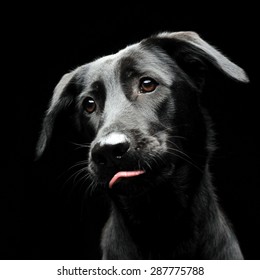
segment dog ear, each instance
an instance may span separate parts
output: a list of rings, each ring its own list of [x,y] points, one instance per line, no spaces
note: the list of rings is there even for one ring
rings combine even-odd
[[[200,37],[197,33],[193,32],[176,32],[170,33],[167,32],[159,34],[154,38],[158,38],[160,40],[165,40],[173,42],[171,46],[174,49],[170,50],[168,45],[168,51],[173,55],[177,62],[187,67],[187,68],[183,70],[193,71],[192,74],[199,76],[201,72],[198,70],[204,70],[198,68],[198,65],[203,68],[203,62],[209,62],[228,76],[236,80],[244,83],[249,82],[249,80],[244,70],[232,62],[230,60],[214,47],[209,44]]]
[[[67,115],[72,114],[73,105],[75,102],[75,97],[79,90],[76,75],[78,71],[78,67],[77,69],[71,72],[64,75],[59,82],[55,88],[54,93],[52,98],[48,109],[46,113],[43,121],[42,128],[36,149],[36,159],[40,158],[49,144],[53,133],[55,123],[57,122],[57,118],[64,114]]]

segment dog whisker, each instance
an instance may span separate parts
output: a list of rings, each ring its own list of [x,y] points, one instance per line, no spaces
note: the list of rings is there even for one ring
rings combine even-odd
[[[84,167],[82,168],[74,174],[73,184],[74,182],[74,184],[78,184],[84,177],[85,176],[81,177],[82,173],[83,175],[86,174],[84,175],[88,174],[86,168],[87,167]]]
[[[77,147],[76,149],[84,148],[88,149],[92,146],[91,145],[90,143],[82,144],[83,143],[69,142],[71,143]]]
[[[182,151],[181,150],[169,147],[167,148],[170,152],[171,151],[179,153],[188,158],[191,159],[191,157],[189,155]]]
[[[172,145],[173,145],[180,150],[181,148],[174,142],[168,139],[167,138],[166,142]],[[180,137],[178,136],[174,137],[177,138],[181,138],[181,135]],[[173,138],[172,135],[171,138]]]
[[[147,160],[144,161],[145,165],[147,165],[148,168],[152,171],[153,170],[151,165],[150,164]]]
[[[73,181],[72,182],[74,186],[79,184],[78,183],[81,181],[81,178],[78,177],[80,176],[86,172],[87,175],[88,171],[87,173],[87,167],[88,161],[86,160],[81,160],[83,161],[79,161],[67,169],[66,173],[64,173],[64,175],[70,173],[70,171],[73,171],[73,169],[76,169],[66,180],[64,184],[64,187],[73,177]],[[77,168],[82,167],[79,169]]]
[[[69,168],[68,169],[67,171],[69,171],[73,169],[73,168],[77,168],[77,167],[85,165],[83,166],[87,166],[88,162],[87,160],[81,160],[83,161],[79,161],[75,164]]]
[[[68,183],[73,177],[73,181],[72,182],[74,186],[78,184],[80,182],[81,178],[82,177],[78,177],[80,176],[86,172],[86,167],[84,167],[80,169],[75,172],[67,179],[66,183]]]
[[[154,157],[156,160],[160,160],[164,165],[166,163],[166,159],[163,157],[162,156],[160,152],[156,151],[155,150]],[[159,167],[158,161],[157,164]]]
[[[89,179],[90,179],[90,183],[87,188],[86,191],[91,197],[95,191],[96,188],[98,184],[96,180],[93,178],[92,178],[90,174],[88,174],[85,179],[83,183],[84,183]]]
[[[170,151],[166,151],[166,153],[177,157],[183,160],[188,163],[194,167],[202,173],[203,173],[203,171],[200,167],[190,160],[189,160],[186,158]]]

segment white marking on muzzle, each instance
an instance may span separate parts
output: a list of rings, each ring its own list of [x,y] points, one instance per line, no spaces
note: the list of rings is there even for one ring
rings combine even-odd
[[[100,142],[100,146],[109,145],[116,145],[122,143],[124,143],[128,141],[128,139],[125,134],[114,132],[112,133],[111,133],[103,138],[101,138]]]

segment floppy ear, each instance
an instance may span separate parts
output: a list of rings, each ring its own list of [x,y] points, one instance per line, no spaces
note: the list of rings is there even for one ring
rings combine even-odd
[[[78,72],[78,68],[71,72],[64,75],[59,82],[55,88],[54,93],[52,98],[48,109],[46,113],[43,121],[42,128],[36,149],[36,159],[38,159],[44,152],[49,143],[53,133],[54,126],[56,122],[58,117],[60,117],[63,113],[67,114],[71,113],[71,109],[72,109],[75,102],[76,95],[78,92],[78,85],[76,77],[76,73]]]
[[[170,33],[166,32],[157,35],[156,38],[174,41],[175,45],[174,50],[172,50],[172,54],[174,51],[178,52],[175,55],[177,61],[181,59],[185,59],[187,63],[191,62],[196,64],[196,60],[204,62],[209,62],[224,73],[230,77],[241,82],[250,82],[244,70],[232,62],[230,60],[214,47],[209,44],[200,37],[197,33],[193,32],[176,32]],[[180,43],[182,47],[178,48],[178,43]],[[196,76],[196,73],[196,68],[194,72]]]

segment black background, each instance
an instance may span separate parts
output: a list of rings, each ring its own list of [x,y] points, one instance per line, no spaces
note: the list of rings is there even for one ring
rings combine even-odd
[[[260,154],[258,146],[259,95],[257,62],[259,49],[258,42],[257,18],[254,13],[256,7],[238,5],[229,10],[224,6],[209,4],[198,10],[188,6],[180,8],[169,2],[160,7],[158,3],[138,4],[125,3],[119,7],[105,7],[99,3],[93,7],[76,6],[72,7],[68,5],[66,14],[60,9],[55,10],[51,7],[11,7],[7,21],[3,24],[2,43],[2,60],[7,62],[2,97],[8,97],[7,102],[2,99],[3,124],[2,128],[3,154],[8,151],[8,159],[3,161],[4,166],[0,192],[1,220],[1,241],[0,256],[4,259],[95,259],[100,257],[98,246],[101,228],[107,217],[107,205],[101,194],[85,198],[83,185],[71,187],[73,179],[66,182],[64,172],[69,166],[72,155],[63,155],[66,162],[61,162],[51,155],[40,162],[34,162],[35,147],[39,133],[43,116],[55,86],[63,74],[74,68],[98,57],[116,52],[127,45],[137,42],[143,38],[160,31],[177,31],[192,30],[197,32],[207,41],[216,46],[234,62],[246,70],[251,82],[245,86],[232,81],[224,90],[209,97],[209,109],[213,119],[217,136],[218,150],[214,157],[212,168],[219,201],[233,225],[246,259],[259,259],[260,214],[259,169]]]

